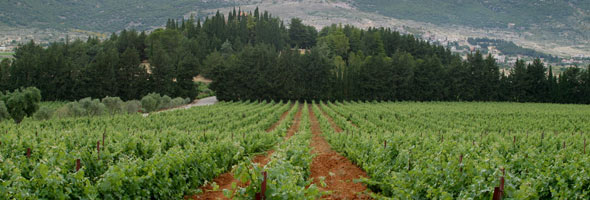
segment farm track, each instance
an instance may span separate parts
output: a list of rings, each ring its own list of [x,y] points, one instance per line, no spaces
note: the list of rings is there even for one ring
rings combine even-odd
[[[302,113],[302,105],[300,105],[291,125],[287,132],[285,139],[286,140],[293,136],[299,129],[299,126]],[[271,149],[265,154],[259,155],[254,157],[253,162],[260,164],[263,168],[270,160],[271,156],[274,152],[275,151]]]
[[[370,197],[362,193],[368,189],[361,183],[354,183],[353,180],[355,179],[368,177],[365,172],[345,157],[332,150],[330,145],[321,135],[321,129],[318,121],[309,104],[309,112],[311,123],[311,127],[313,136],[311,145],[313,149],[312,153],[316,154],[311,165],[311,176],[314,180],[313,184],[321,185],[319,181],[320,177],[325,177],[325,182],[327,186],[321,189],[328,191],[332,191],[332,193],[321,198],[324,199],[370,199]],[[337,125],[333,124],[332,125],[335,129],[342,131],[342,129],[336,129]]]
[[[292,103],[288,110],[281,115],[280,120],[275,123],[270,127],[267,130],[266,128],[266,132],[270,132],[274,130],[287,116],[289,112],[293,107],[295,104],[296,103]]]
[[[218,101],[215,95],[211,97],[208,97],[194,101],[194,102],[176,107],[164,109],[151,113],[145,113],[141,115],[144,117],[146,117],[150,115],[159,113],[164,112],[172,111],[182,109],[189,109],[193,107],[206,106],[213,105],[217,103]]]
[[[237,183],[235,184],[240,185],[239,181],[233,177],[233,173],[230,171],[222,174],[212,181],[219,186],[218,190],[214,191],[211,184],[201,187],[201,189],[204,193],[190,197],[190,199],[207,200],[226,199],[230,199],[223,195],[223,189],[231,189],[232,183]],[[290,138],[293,135],[298,131],[302,112],[302,105],[300,105],[291,125],[287,132],[286,139]],[[275,151],[271,149],[265,153],[254,157],[252,162],[260,164],[262,168],[270,161],[270,157]],[[288,114],[291,109],[288,109],[285,113],[283,113],[280,119],[268,129],[267,128],[266,132],[271,132],[286,118]],[[291,108],[296,104],[293,103]]]

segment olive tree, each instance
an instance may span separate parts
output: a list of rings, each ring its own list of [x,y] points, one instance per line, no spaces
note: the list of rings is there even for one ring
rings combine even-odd
[[[29,87],[25,89],[21,88],[16,90],[12,92],[8,92],[0,97],[0,101],[4,101],[8,112],[12,118],[17,124],[21,122],[26,116],[31,117],[39,108],[39,103],[41,100],[41,91],[34,87]]]
[[[102,99],[102,102],[106,107],[108,111],[111,115],[122,112],[125,110],[124,107],[124,102],[118,97],[106,97]]]

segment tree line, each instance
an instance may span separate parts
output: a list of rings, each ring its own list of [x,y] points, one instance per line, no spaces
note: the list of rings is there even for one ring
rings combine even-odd
[[[226,16],[220,13],[204,19],[169,20],[165,28],[148,33],[138,33],[134,31],[123,31],[104,41],[91,38],[86,42],[78,41],[52,44],[47,48],[42,48],[32,42],[17,48],[14,60],[2,62],[0,66],[0,87],[12,89],[27,86],[36,86],[43,92],[43,98],[68,100],[89,97],[119,96],[124,99],[136,99],[151,92],[156,92],[164,95],[195,98],[197,91],[192,79],[197,73],[213,79],[211,86],[220,100],[260,100],[265,99],[320,100],[467,101],[502,101],[576,103],[590,103],[590,72],[579,68],[570,68],[557,76],[538,59],[528,65],[519,60],[511,71],[501,71],[493,58],[476,52],[463,60],[448,49],[386,28],[370,28],[365,30],[348,25],[334,25],[326,27],[319,31],[294,17],[287,25],[280,19],[266,12],[245,12],[235,9]]]

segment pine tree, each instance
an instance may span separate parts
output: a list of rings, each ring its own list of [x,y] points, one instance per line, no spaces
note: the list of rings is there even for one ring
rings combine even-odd
[[[527,73],[526,77],[527,85],[527,101],[542,102],[546,101],[545,98],[548,92],[546,73],[547,71],[540,59],[536,58],[533,62],[533,64],[527,66],[526,74]]]
[[[117,80],[119,92],[117,96],[118,96],[125,100],[138,99],[142,94],[142,88],[144,83],[145,77],[145,69],[140,68],[140,63],[139,56],[138,52],[133,48],[128,48],[121,54],[118,67],[117,74]]]

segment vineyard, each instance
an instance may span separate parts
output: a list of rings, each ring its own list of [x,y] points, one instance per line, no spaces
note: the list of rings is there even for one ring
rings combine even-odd
[[[63,118],[44,121],[25,120],[20,124],[0,122],[0,199],[214,199],[218,198],[249,199],[490,199],[495,195],[516,199],[587,199],[590,195],[590,162],[586,140],[590,131],[590,107],[583,105],[566,105],[509,103],[323,102],[222,102],[215,105],[160,113],[147,116],[122,114],[94,117]]]

